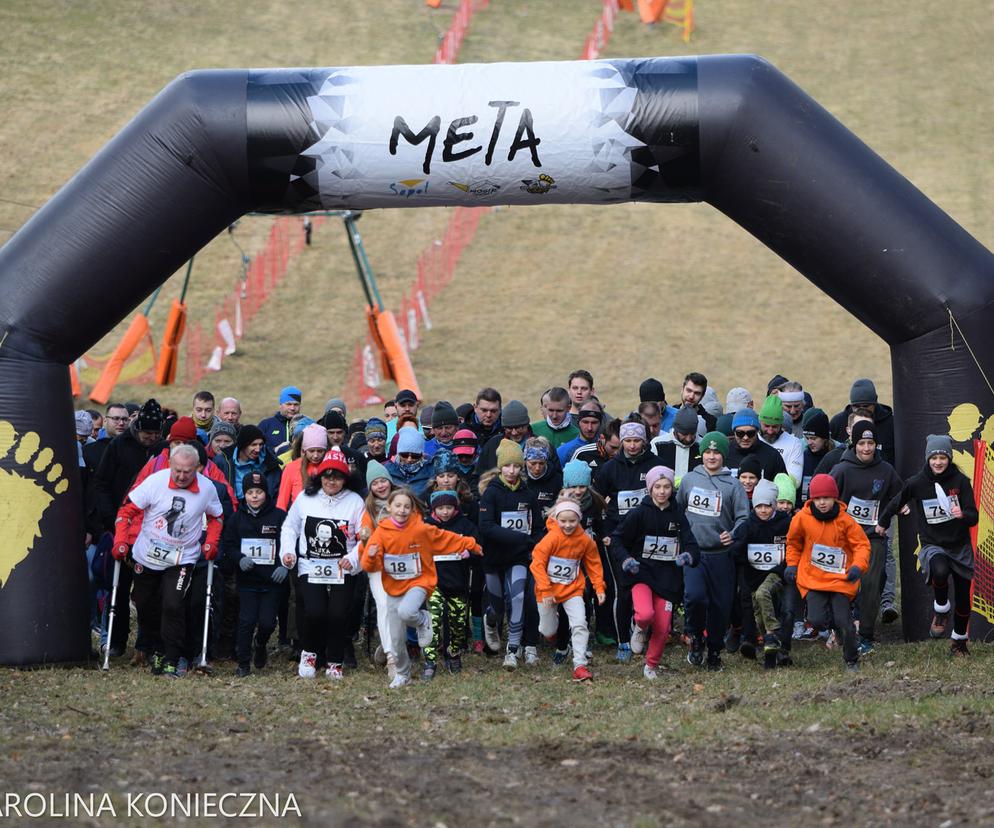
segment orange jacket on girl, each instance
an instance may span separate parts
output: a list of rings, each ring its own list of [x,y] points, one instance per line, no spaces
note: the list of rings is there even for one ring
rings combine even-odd
[[[382,584],[386,593],[395,597],[403,595],[413,587],[423,587],[430,596],[437,584],[437,576],[434,557],[438,555],[457,555],[466,550],[482,555],[482,548],[473,539],[426,524],[418,513],[413,513],[404,526],[399,526],[389,517],[382,519],[361,553],[360,564],[366,572],[382,572]],[[369,550],[373,546],[379,548],[375,556],[369,556]]]
[[[287,464],[283,469],[279,491],[276,498],[277,508],[287,511],[305,486],[301,476],[301,465],[306,462],[303,456]],[[310,465],[309,470],[318,468],[314,465]]]
[[[856,565],[864,575],[869,567],[870,545],[864,530],[846,511],[846,505],[838,500],[839,513],[834,519],[822,521],[813,514],[814,504],[809,500],[793,518],[787,535],[786,556],[787,566],[797,566],[796,584],[803,598],[811,590],[843,593],[854,599],[860,582],[846,580],[849,567]]]
[[[545,522],[549,533],[533,548],[530,570],[535,580],[535,593],[537,602],[551,596],[559,604],[575,596],[582,596],[585,588],[585,579],[580,571],[581,564],[596,593],[602,593],[606,591],[601,563],[596,543],[579,527],[567,536],[552,517]]]

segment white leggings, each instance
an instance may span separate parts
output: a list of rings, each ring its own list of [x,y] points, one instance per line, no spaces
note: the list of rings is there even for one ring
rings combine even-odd
[[[406,646],[407,626],[415,627],[426,621],[426,617],[430,617],[427,611],[422,609],[428,593],[423,587],[413,587],[401,596],[394,596],[384,593],[385,605],[384,619],[387,635],[384,651],[394,654],[397,674],[409,677],[411,665]]]
[[[376,611],[377,628],[379,636],[380,644],[385,653],[393,652],[389,634],[389,627],[387,621],[387,595],[382,585],[382,573],[378,571],[368,572],[368,581],[371,594],[375,603]]]
[[[574,666],[587,665],[587,649],[589,633],[584,603],[581,595],[577,595],[566,600],[562,605],[569,622]],[[558,604],[549,607],[540,601],[538,605],[539,623],[539,633],[548,638],[556,635],[559,625]]]

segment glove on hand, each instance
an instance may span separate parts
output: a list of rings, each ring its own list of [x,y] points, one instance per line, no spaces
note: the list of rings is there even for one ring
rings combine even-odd
[[[860,579],[862,574],[862,570],[858,566],[854,565],[849,568],[847,575],[847,580],[851,582],[856,581]]]
[[[212,561],[217,557],[218,549],[213,545],[205,542],[202,546],[202,553],[205,560]]]
[[[784,571],[784,580],[788,583],[795,583],[797,574],[797,566],[787,566]]]
[[[239,566],[242,572],[248,572],[254,568],[255,564],[252,558],[246,556],[242,556],[239,561]]]
[[[112,555],[116,560],[123,561],[126,559],[129,552],[129,545],[122,543],[114,545],[112,549]]]
[[[271,576],[272,581],[278,584],[282,584],[286,579],[288,577],[289,571],[285,566],[279,565],[274,570]]]
[[[640,562],[630,556],[622,562],[622,570],[627,573],[632,575],[637,574],[640,568]]]
[[[688,552],[685,551],[678,554],[675,559],[675,564],[681,567],[684,567],[692,565],[692,555]]]

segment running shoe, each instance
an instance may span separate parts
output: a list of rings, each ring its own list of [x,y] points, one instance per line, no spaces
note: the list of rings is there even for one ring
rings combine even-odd
[[[507,650],[503,663],[503,667],[510,671],[514,671],[518,666],[518,656],[516,651]]]
[[[644,652],[646,643],[647,631],[633,623],[631,628],[630,647],[632,654],[639,655]]]
[[[403,675],[398,673],[394,676],[389,684],[389,689],[396,689],[408,685],[411,681],[409,677]]]
[[[964,639],[953,639],[951,642],[950,653],[952,656],[963,657],[969,656],[970,652],[967,646],[967,641]]]
[[[176,665],[170,662],[163,663],[163,668],[161,672],[161,675],[172,678],[179,678]]]
[[[430,681],[434,679],[436,672],[436,666],[435,662],[426,660],[422,672],[422,681]]]
[[[576,682],[587,682],[591,681],[593,677],[591,672],[586,665],[578,665],[573,672],[573,680]]]
[[[326,677],[330,680],[337,681],[342,680],[344,676],[343,668],[342,664],[329,664],[325,672]]]
[[[949,618],[949,612],[940,613],[935,611],[929,632],[930,637],[936,639],[945,637],[947,631]]]
[[[643,666],[643,675],[645,679],[650,680],[655,680],[658,678],[658,674],[657,669],[652,667],[647,663]]]
[[[316,654],[311,652],[303,651],[302,650],[298,667],[298,677],[310,679],[316,677]]]
[[[694,666],[700,666],[704,663],[705,653],[704,640],[698,636],[691,639],[687,657],[688,663]]]
[[[235,672],[235,678],[244,678],[250,676],[251,670],[249,664],[239,664]]]
[[[422,622],[417,625],[416,629],[419,647],[423,649],[431,644],[434,632],[432,619],[430,614],[426,611],[422,610]]]
[[[617,642],[613,637],[597,632],[595,636],[595,640],[598,645],[609,647],[616,646]]]
[[[454,656],[446,660],[446,666],[450,674],[461,674],[462,666],[461,656]]]
[[[858,653],[860,657],[870,656],[874,651],[874,645],[872,641],[865,638],[861,638],[858,647]]]
[[[568,659],[569,653],[569,649],[564,649],[562,650],[556,649],[553,655],[553,665],[558,667],[563,665]]]
[[[496,618],[492,609],[488,608],[484,617],[484,636],[487,647],[494,652],[499,652],[501,642]]]
[[[846,670],[849,672],[859,672],[860,669],[858,661],[846,661]]]
[[[632,650],[629,644],[619,644],[616,653],[616,660],[620,663],[629,663],[632,658]]]
[[[524,662],[526,666],[537,666],[539,663],[539,657],[537,647],[533,646],[526,646],[524,649]]]
[[[177,662],[177,675],[180,677],[184,677],[187,673],[189,669],[189,663],[188,659],[184,657],[180,657]]]
[[[715,652],[710,652],[707,657],[707,670],[710,672],[719,672],[723,671],[723,664],[719,653]]]
[[[892,603],[883,606],[881,613],[883,623],[890,624],[897,620],[899,613]]]
[[[158,653],[154,653],[150,661],[151,667],[151,673],[154,675],[162,675],[164,668],[164,659],[162,655]]]

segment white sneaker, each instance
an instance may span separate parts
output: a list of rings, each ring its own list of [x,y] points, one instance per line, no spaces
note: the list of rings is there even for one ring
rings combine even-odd
[[[658,678],[658,674],[656,669],[651,667],[647,664],[645,664],[643,670],[643,677],[649,680],[654,680]]]
[[[328,679],[333,680],[342,680],[344,677],[342,665],[338,664],[330,664],[327,668],[325,674]]]
[[[396,689],[408,685],[411,681],[409,677],[399,674],[394,676],[389,685],[389,689]]]
[[[431,616],[427,611],[421,610],[424,614],[424,622],[417,625],[416,629],[419,646],[423,649],[427,647],[431,644],[433,637],[433,624]]]
[[[638,655],[644,652],[646,641],[646,630],[633,623],[631,628],[630,647],[632,653]]]
[[[499,652],[501,642],[500,641],[499,628],[495,625],[490,625],[485,614],[483,621],[485,642],[490,651]]]
[[[524,658],[526,666],[537,666],[539,663],[539,657],[537,647],[533,646],[526,646],[524,650]]]
[[[387,657],[382,645],[377,645],[373,655],[373,660],[376,665],[383,666],[387,663]]]
[[[391,680],[395,679],[397,675],[396,664],[396,656],[392,653],[387,653],[385,657],[388,676]]]
[[[800,640],[803,636],[805,628],[803,621],[794,621],[794,627],[792,633],[792,639],[796,640]]]
[[[316,653],[302,651],[298,667],[298,677],[310,679],[316,677]]]
[[[518,657],[516,652],[508,651],[507,652],[503,661],[503,667],[508,670],[513,671],[518,667]]]

